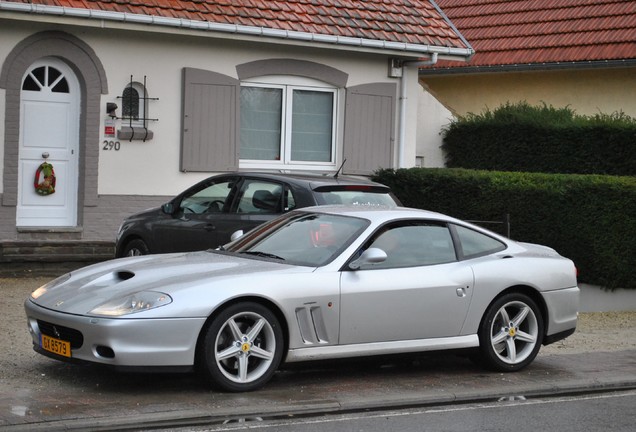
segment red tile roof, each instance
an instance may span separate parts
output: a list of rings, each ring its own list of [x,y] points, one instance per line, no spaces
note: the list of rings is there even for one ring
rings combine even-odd
[[[636,60],[636,1],[632,0],[437,0],[438,5],[477,52],[469,63],[440,62],[435,69],[452,68],[497,68],[512,65],[534,65],[585,62],[608,62],[618,63]]]
[[[370,0],[362,1],[340,0],[291,0],[285,1],[265,0],[58,0],[11,0],[11,2],[96,10],[172,18],[291,31],[321,35],[337,36],[420,45],[466,49],[470,48],[430,1],[422,0]]]

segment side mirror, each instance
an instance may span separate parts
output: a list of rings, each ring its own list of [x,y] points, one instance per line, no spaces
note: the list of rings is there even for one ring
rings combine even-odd
[[[172,215],[174,212],[174,206],[172,202],[168,202],[170,203],[163,204],[161,208],[163,212],[169,215]]]
[[[236,230],[231,236],[230,240],[233,241],[237,240],[238,239],[244,235],[244,231],[242,230]]]
[[[384,262],[387,258],[386,252],[381,249],[377,248],[370,248],[361,253],[360,257],[353,261],[349,264],[349,268],[353,270],[358,270],[361,266],[369,264],[375,264]]]

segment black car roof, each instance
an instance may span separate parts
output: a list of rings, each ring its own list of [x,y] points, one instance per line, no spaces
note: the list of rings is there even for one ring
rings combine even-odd
[[[295,183],[303,186],[308,185],[313,189],[319,188],[323,186],[346,185],[355,185],[374,186],[374,188],[380,188],[388,190],[389,192],[390,188],[386,186],[363,177],[345,176],[340,175],[334,178],[334,174],[306,173],[282,173],[260,172],[254,172],[249,171],[245,172],[237,172],[236,174],[247,177],[252,176],[277,180],[287,181],[289,183]]]

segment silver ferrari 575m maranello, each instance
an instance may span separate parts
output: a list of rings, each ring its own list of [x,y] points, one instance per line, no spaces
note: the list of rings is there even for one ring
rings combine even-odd
[[[218,250],[133,257],[114,260],[69,273],[35,290],[24,304],[35,351],[60,360],[93,362],[124,369],[199,370],[215,387],[230,391],[250,391],[267,383],[282,362],[327,359],[438,350],[471,348],[482,364],[499,371],[517,371],[532,362],[542,344],[550,344],[575,332],[579,297],[574,263],[547,247],[513,241],[471,224],[436,213],[415,209],[331,206],[294,210],[245,234]]]

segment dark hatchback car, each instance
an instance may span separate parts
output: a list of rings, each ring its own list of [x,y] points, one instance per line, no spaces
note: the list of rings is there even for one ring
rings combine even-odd
[[[210,177],[194,185],[162,206],[133,215],[124,220],[117,235],[116,257],[174,252],[204,250],[217,247],[230,241],[231,234],[238,230],[247,231],[290,210],[317,205],[334,204],[395,206],[400,204],[387,186],[364,179],[342,176],[296,175],[240,172],[224,174]]]

